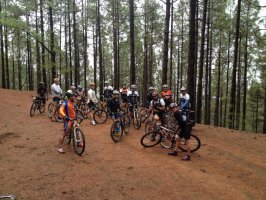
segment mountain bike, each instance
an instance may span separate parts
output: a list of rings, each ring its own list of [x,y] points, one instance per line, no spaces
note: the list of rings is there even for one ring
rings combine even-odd
[[[33,102],[30,109],[30,116],[33,117],[35,113],[36,110],[39,110],[40,113],[44,113],[45,111],[44,105],[42,99],[39,97],[34,97],[33,100]]]
[[[124,133],[127,135],[129,133],[130,125],[130,119],[128,115],[127,116],[125,112],[121,112],[123,113],[118,113],[119,117],[119,119],[115,120],[111,127],[110,132],[111,139],[116,143],[121,141]]]
[[[141,125],[141,120],[138,112],[137,105],[135,104],[131,105],[133,104],[129,105],[130,108],[132,106],[133,107],[132,110],[133,110],[132,113],[132,120],[134,128],[139,129],[140,129]]]
[[[70,144],[70,143],[72,139],[73,146],[76,154],[80,155],[84,152],[85,148],[85,137],[83,132],[79,127],[79,125],[76,120],[72,119],[70,120],[75,122],[74,123],[71,129],[71,131],[68,136],[65,137],[65,140],[66,144]]]
[[[155,146],[160,143],[161,146],[168,149],[172,148],[176,146],[176,139],[180,133],[181,131],[180,127],[177,131],[169,129],[157,124],[156,127],[156,129],[145,134],[143,136],[141,139],[141,145],[145,147],[151,147]],[[196,135],[192,134],[190,136],[189,145],[190,143],[191,152],[195,152],[196,151],[200,148],[201,144],[201,142],[199,138]],[[187,151],[185,145],[186,145],[185,142],[181,141],[180,144],[179,148],[183,151]]]
[[[54,106],[55,101],[54,103],[50,103],[48,106],[48,117],[51,118],[53,117],[53,112],[54,112],[54,116],[57,122],[63,123],[64,119],[63,121],[63,117],[62,119],[59,114],[59,110],[61,106],[63,103],[63,99],[61,99],[58,104]],[[55,113],[54,110],[54,108],[55,109]]]

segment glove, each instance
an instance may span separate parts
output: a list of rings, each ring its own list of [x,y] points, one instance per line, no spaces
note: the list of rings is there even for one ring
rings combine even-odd
[[[67,122],[68,121],[70,120],[69,116],[65,116],[64,118]]]

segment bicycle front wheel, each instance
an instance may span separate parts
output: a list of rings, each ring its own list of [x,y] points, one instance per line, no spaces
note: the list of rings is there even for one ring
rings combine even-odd
[[[201,144],[201,143],[200,139],[196,136],[192,134],[191,134],[189,142],[190,150],[191,152],[195,152],[196,151],[200,148]],[[181,150],[186,152],[187,151],[187,147],[186,146],[185,141],[182,141],[181,139],[179,149],[181,149]]]
[[[146,108],[145,108],[141,110],[140,113],[140,119],[141,123],[145,122],[145,120],[149,117],[149,113],[148,113]]]
[[[33,102],[31,106],[30,112],[30,116],[33,117],[34,116],[36,107],[35,108],[35,103]]]
[[[111,127],[110,132],[111,139],[116,143],[120,142],[122,139],[123,133],[123,129],[121,127],[117,127],[119,123],[115,122],[114,122]]]
[[[52,118],[53,110],[53,103],[50,103],[48,106],[48,117],[51,118]]]
[[[141,121],[139,116],[137,112],[135,114],[134,112],[133,124],[134,128],[139,129],[140,129],[141,125]]]
[[[102,124],[106,122],[108,117],[107,114],[107,112],[103,110],[96,110],[93,115],[93,118],[97,124]]]
[[[153,132],[149,132],[144,135],[143,136],[141,139],[141,145],[145,147],[151,147],[155,146],[161,142],[162,136],[160,133],[156,131],[151,131]]]
[[[84,153],[85,147],[85,137],[83,132],[80,128],[76,128],[74,131],[73,144],[74,149],[76,154],[81,155],[82,155],[83,151]]]
[[[125,134],[128,134],[130,129],[130,117],[128,116],[126,116],[124,117],[123,126]]]
[[[150,120],[146,122],[145,125],[145,133],[149,132],[154,131],[154,121],[150,121]]]

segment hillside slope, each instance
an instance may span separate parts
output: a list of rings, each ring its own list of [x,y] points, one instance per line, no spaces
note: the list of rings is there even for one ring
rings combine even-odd
[[[115,199],[135,199],[152,200],[163,199],[167,200],[178,199],[198,200],[215,199],[241,200],[250,199],[266,199],[266,192],[265,188],[266,182],[266,135],[240,132],[222,128],[216,128],[211,126],[197,125],[194,129],[194,133],[201,138],[202,145],[201,149],[192,155],[192,161],[186,162],[179,160],[184,155],[181,151],[177,158],[167,156],[168,150],[158,147],[146,149],[140,145],[140,138],[144,132],[142,126],[141,130],[130,129],[130,134],[124,137],[122,143],[114,144],[109,135],[111,123],[110,119],[106,124],[93,126],[87,120],[80,125],[86,136],[86,149],[84,155],[80,157],[74,154],[72,146],[63,146],[66,152],[63,156],[57,152],[58,136],[62,131],[62,124],[50,121],[46,115],[37,114],[33,117],[28,116],[34,92],[25,92],[0,89],[1,102],[0,111],[0,194],[15,194],[18,199],[94,199]]]

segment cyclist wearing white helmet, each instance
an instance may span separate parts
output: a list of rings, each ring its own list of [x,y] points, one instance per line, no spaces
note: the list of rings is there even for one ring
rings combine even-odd
[[[183,85],[180,90],[181,92],[179,96],[179,105],[181,110],[184,110],[189,108],[189,101],[190,97],[188,93],[186,93],[186,89]]]
[[[109,100],[108,99],[108,104],[107,104],[109,109],[110,109],[112,117],[115,117],[113,118],[118,119],[120,115],[118,113],[120,110],[121,109],[120,106],[119,94],[120,94],[118,90],[114,90],[113,93],[113,98]]]
[[[137,86],[134,84],[131,85],[131,89],[132,90],[128,91],[127,95],[129,104],[129,115],[130,117],[133,110],[134,105],[136,108],[139,101],[139,94],[137,90]]]
[[[81,99],[84,95],[84,90],[82,86],[80,84],[79,86],[78,84],[77,89],[75,93],[76,98],[78,101],[81,100]]]
[[[60,137],[59,138],[59,143],[58,152],[60,153],[64,153],[64,151],[62,147],[65,136],[66,136],[71,133],[70,132],[74,122],[73,119],[74,119],[76,114],[75,113],[74,98],[74,94],[72,90],[68,90],[66,93],[67,100],[65,100],[59,110],[60,115],[63,117],[64,121],[64,131],[62,136]]]
[[[113,87],[110,85],[108,81],[105,81],[104,86],[104,98],[108,99],[107,100],[112,98]]]
[[[181,160],[187,161],[191,160],[190,146],[189,143],[191,131],[191,129],[188,129],[187,126],[186,118],[185,116],[176,103],[171,103],[169,107],[174,113],[174,116],[176,120],[177,120],[179,125],[181,129],[181,131],[179,135],[176,139],[176,146],[174,151],[170,153],[168,153],[168,155],[175,156],[177,156],[177,151],[179,147],[181,139],[184,138],[186,143],[187,151],[187,155]]]
[[[153,99],[152,93],[155,91],[154,87],[150,86],[148,90],[149,90],[147,96],[147,106],[149,109],[150,103]]]
[[[148,111],[149,113],[153,112],[154,118],[155,119],[159,119],[161,121],[162,125],[164,125],[165,119],[165,103],[163,99],[161,98],[159,98],[159,94],[155,91],[152,93],[153,99],[150,103],[149,109]]]

